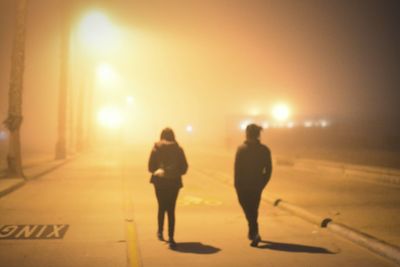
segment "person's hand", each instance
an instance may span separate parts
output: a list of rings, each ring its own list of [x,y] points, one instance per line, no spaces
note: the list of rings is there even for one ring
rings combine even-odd
[[[164,177],[165,173],[164,169],[160,168],[156,170],[153,174],[155,176],[160,177]]]

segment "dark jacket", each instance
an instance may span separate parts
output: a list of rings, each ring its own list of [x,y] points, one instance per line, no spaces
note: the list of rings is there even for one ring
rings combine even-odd
[[[239,189],[242,188],[264,188],[268,182],[271,176],[272,170],[271,152],[268,147],[262,144],[257,140],[252,141],[245,141],[242,145],[238,147],[235,159],[234,174],[235,183],[235,187]]]
[[[172,142],[161,140],[155,144],[151,152],[148,164],[148,169],[151,173],[155,172],[159,168],[163,168],[165,172],[165,177],[160,178],[152,175],[150,181],[152,183],[158,185],[162,185],[182,187],[183,185],[182,180],[182,176],[187,172],[188,166],[186,158],[183,150],[176,142]]]

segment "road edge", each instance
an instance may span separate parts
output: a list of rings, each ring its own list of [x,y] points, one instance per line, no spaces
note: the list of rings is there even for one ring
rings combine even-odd
[[[343,224],[334,222],[331,218],[327,217],[325,218],[314,214],[298,206],[286,202],[279,198],[275,199],[263,196],[262,199],[275,207],[277,207],[287,211],[300,218],[317,225],[322,228],[326,228],[330,231],[354,243],[367,249],[372,252],[400,265],[400,248],[394,245],[388,243],[368,234],[352,228]]]

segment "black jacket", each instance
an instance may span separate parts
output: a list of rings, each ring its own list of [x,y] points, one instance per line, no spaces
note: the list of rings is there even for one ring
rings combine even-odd
[[[268,147],[262,144],[257,140],[253,141],[245,141],[242,145],[238,147],[235,159],[234,171],[235,187],[239,189],[242,188],[264,188],[268,182],[271,176],[272,170],[271,152]]]
[[[182,176],[187,172],[188,166],[186,158],[183,149],[175,142],[170,142],[163,140],[156,143],[152,149],[148,164],[148,168],[149,172],[153,173],[159,168],[163,168],[165,172],[165,177],[160,178],[152,175],[151,177],[150,182],[157,185],[162,185],[182,187],[183,185],[182,180]]]

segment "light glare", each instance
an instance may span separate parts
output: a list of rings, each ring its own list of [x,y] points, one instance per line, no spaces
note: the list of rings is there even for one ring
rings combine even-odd
[[[98,116],[98,121],[101,126],[109,128],[114,129],[120,128],[123,122],[123,117],[121,112],[118,108],[114,107],[104,107],[99,111]]]
[[[119,38],[119,33],[115,26],[111,22],[106,15],[98,11],[92,11],[83,18],[79,27],[78,34],[80,39],[84,45],[92,51],[94,49],[103,52],[115,47]]]
[[[117,76],[114,70],[109,64],[103,63],[99,65],[96,71],[98,81],[103,85],[115,83],[117,79]]]
[[[252,123],[250,122],[252,121],[247,120],[245,121],[244,121],[240,123],[240,128],[242,131],[246,130],[247,126]]]
[[[313,126],[313,122],[311,121],[305,121],[304,123],[304,127],[309,128]]]
[[[288,106],[289,105],[283,104],[278,104],[274,106],[272,110],[272,114],[275,120],[279,121],[280,122],[286,121],[289,118],[290,114],[290,110]]]
[[[127,96],[126,101],[129,106],[131,106],[133,104],[134,100],[135,99],[131,96]]]
[[[193,128],[192,125],[188,125],[186,126],[186,130],[188,133],[192,133],[193,132]]]

